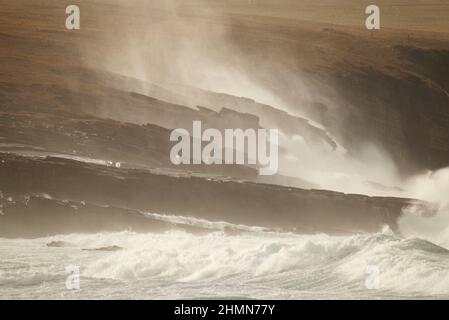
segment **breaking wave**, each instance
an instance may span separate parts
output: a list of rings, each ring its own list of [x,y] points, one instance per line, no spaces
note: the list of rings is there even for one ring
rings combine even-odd
[[[88,297],[98,298],[107,291],[108,297],[149,298],[191,298],[232,297],[284,299],[289,298],[389,298],[413,297],[418,298],[434,297],[449,298],[449,251],[425,240],[398,238],[387,229],[378,234],[353,236],[303,235],[268,232],[247,232],[237,235],[227,235],[223,232],[216,232],[205,235],[195,235],[179,231],[174,231],[158,234],[140,234],[128,232],[88,235],[76,234],[31,240],[2,240],[0,252],[3,258],[0,266],[0,294],[12,294],[11,286],[22,286],[21,293],[28,297],[42,288],[43,282],[50,290],[43,294],[51,297],[63,287],[65,279],[64,269],[67,264],[80,265],[83,290],[78,294]],[[366,286],[368,266],[378,267],[380,280],[378,289],[372,290]],[[88,250],[111,246],[122,248],[115,251]],[[47,247],[52,240],[68,245],[57,247]],[[12,246],[21,253],[8,255]]]

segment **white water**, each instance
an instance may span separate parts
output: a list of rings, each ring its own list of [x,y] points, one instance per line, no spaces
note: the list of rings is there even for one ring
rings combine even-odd
[[[437,206],[437,214],[431,217],[424,217],[418,213],[420,211],[413,207],[405,208],[406,213],[399,222],[401,233],[410,237],[417,237],[431,241],[438,244],[449,248],[449,167],[435,171],[429,171],[428,173],[411,178],[407,183],[408,196],[415,198],[424,200]]]
[[[301,235],[255,232],[234,236],[227,236],[220,232],[199,236],[181,232],[171,232],[160,234],[138,234],[127,232],[110,234],[80,235],[76,234],[31,240],[12,240],[0,239],[0,297],[4,299],[13,298],[66,298],[70,299],[89,298],[132,298],[155,299],[182,298],[263,298],[283,299],[306,298],[356,298],[449,298],[449,251],[424,240],[398,238],[387,231],[379,234],[344,237],[333,237],[325,235]],[[66,277],[65,268],[70,265],[80,266],[81,278],[80,291],[68,291],[65,285]],[[367,289],[367,266],[376,266],[380,272],[380,285],[378,289]],[[82,250],[101,248],[115,245],[124,248],[116,252]],[[64,241],[64,247],[46,247],[50,241]]]

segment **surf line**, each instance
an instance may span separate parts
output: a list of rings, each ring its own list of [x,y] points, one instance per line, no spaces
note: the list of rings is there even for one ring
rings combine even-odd
[[[170,137],[170,142],[179,142],[171,148],[170,155],[171,162],[175,165],[205,164],[208,165],[229,165],[233,164],[242,165],[258,165],[260,175],[273,175],[277,173],[278,169],[278,129],[237,129],[224,129],[224,139],[222,133],[219,129],[209,128],[203,131],[201,121],[193,121],[192,128],[192,135],[188,130],[181,128],[176,129],[171,132]],[[203,142],[207,143],[203,149]]]

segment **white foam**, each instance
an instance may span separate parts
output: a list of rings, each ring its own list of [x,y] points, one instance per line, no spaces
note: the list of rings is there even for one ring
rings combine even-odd
[[[238,225],[222,221],[211,221],[192,217],[188,217],[171,215],[167,215],[159,214],[155,213],[143,212],[143,214],[154,219],[170,223],[177,224],[187,225],[197,227],[208,229],[217,230],[221,230],[230,229],[243,231],[254,232],[262,232],[269,230],[266,228],[254,226]]]
[[[79,265],[85,285],[83,294],[96,296],[98,290],[116,294],[117,286],[129,288],[130,292],[124,292],[117,297],[172,298],[193,298],[206,295],[213,297],[292,298],[329,297],[333,298],[388,297],[425,297],[434,296],[449,297],[449,252],[429,242],[415,239],[401,239],[394,236],[387,230],[381,234],[344,237],[335,237],[324,235],[303,235],[268,233],[246,233],[236,236],[227,236],[222,231],[200,236],[177,231],[158,234],[138,234],[129,232],[89,235],[71,235],[32,240],[0,240],[0,281],[7,291],[21,286],[29,289],[43,283],[54,283],[53,290],[64,278],[64,265]],[[378,266],[381,279],[379,291],[365,289],[366,268],[371,265]],[[121,246],[123,250],[112,252],[81,250],[110,246]],[[45,245],[52,241],[63,241],[71,244],[66,247],[50,248]],[[40,292],[44,297],[52,292]],[[0,294],[6,293],[0,288]]]

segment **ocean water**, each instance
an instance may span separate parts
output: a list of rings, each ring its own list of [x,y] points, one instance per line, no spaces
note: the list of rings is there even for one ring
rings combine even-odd
[[[398,238],[387,229],[378,234],[349,236],[303,235],[268,232],[256,229],[235,235],[218,232],[196,235],[180,231],[173,231],[157,234],[140,234],[129,232],[90,234],[72,234],[29,240],[13,239],[0,239],[0,299],[9,299],[211,299],[215,298],[234,299],[397,299],[407,298],[422,299],[449,299],[449,251],[426,240]],[[73,277],[73,266],[79,268],[79,290],[70,290]]]

